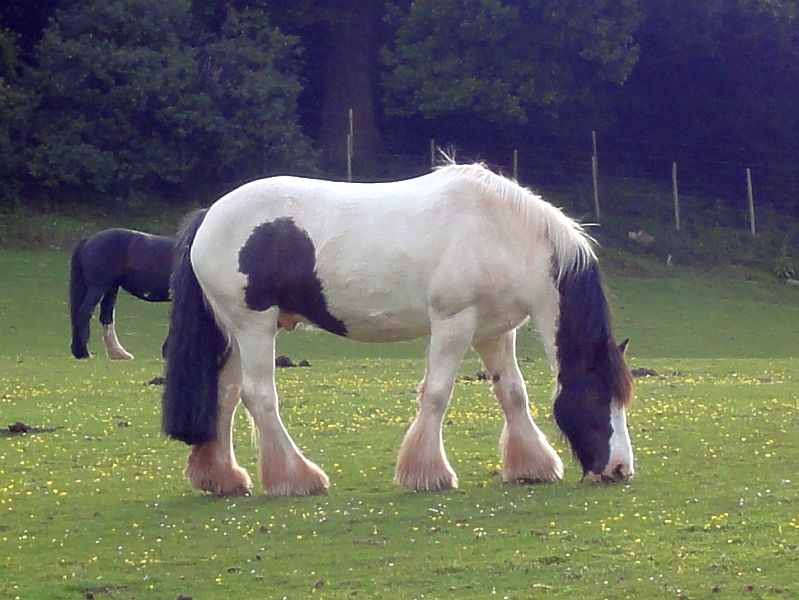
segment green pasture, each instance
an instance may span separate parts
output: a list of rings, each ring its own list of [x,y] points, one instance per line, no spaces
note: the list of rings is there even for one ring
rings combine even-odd
[[[106,360],[94,322],[91,348],[99,356],[80,362],[70,358],[66,296],[68,256],[65,252],[0,252],[0,428],[18,422],[47,431],[22,435],[0,432],[0,599],[102,599],[433,598],[796,598],[799,594],[799,289],[733,271],[720,275],[613,261],[608,284],[620,337],[631,337],[630,366],[655,370],[658,375],[636,379],[637,399],[629,414],[638,475],[627,485],[585,484],[550,419],[552,378],[532,331],[524,330],[519,353],[537,418],[568,465],[564,482],[537,486],[502,485],[496,448],[502,418],[487,384],[473,379],[480,366],[475,355],[467,356],[446,423],[445,442],[462,487],[448,494],[410,493],[392,483],[395,456],[415,409],[415,389],[423,371],[425,343],[362,346],[309,330],[280,335],[278,351],[312,366],[278,371],[283,417],[295,440],[332,478],[328,497],[273,499],[256,489],[251,497],[219,499],[189,489],[182,475],[188,447],[164,439],[160,432],[160,386],[149,383],[163,372],[159,355],[169,308],[122,297],[117,310],[118,337],[137,358],[130,363]],[[256,456],[245,417],[239,415],[236,434],[238,460],[257,479]]]

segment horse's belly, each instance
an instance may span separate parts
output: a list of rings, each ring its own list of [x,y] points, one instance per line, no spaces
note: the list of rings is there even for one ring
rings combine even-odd
[[[347,328],[347,337],[354,340],[365,342],[386,342],[405,341],[419,338],[430,334],[429,322],[426,318],[422,319],[417,315],[405,315],[393,312],[387,312],[378,314],[355,315],[351,317],[342,319]]]
[[[429,334],[429,284],[433,267],[428,257],[414,259],[407,250],[400,252],[391,245],[382,248],[376,243],[365,243],[366,233],[361,235],[351,236],[347,242],[340,238],[325,245],[317,259],[316,271],[320,279],[329,311],[345,324],[348,338],[369,342],[383,342],[415,339]],[[354,239],[359,239],[364,243],[356,245]]]
[[[403,294],[399,289],[391,293],[363,289],[355,284],[335,291],[326,291],[329,311],[345,324],[347,337],[355,340],[367,342],[383,342],[409,340],[428,335],[430,330],[427,304],[420,297],[415,299],[413,290],[408,290]]]

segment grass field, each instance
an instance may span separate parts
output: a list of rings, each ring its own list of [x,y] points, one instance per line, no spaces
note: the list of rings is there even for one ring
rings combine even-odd
[[[631,337],[630,366],[654,369],[658,376],[637,379],[637,399],[629,415],[638,472],[631,484],[614,486],[584,483],[550,420],[551,376],[532,331],[524,331],[519,352],[538,420],[568,464],[565,481],[548,486],[510,486],[501,484],[496,445],[502,418],[486,383],[470,380],[480,367],[475,355],[467,356],[444,431],[448,454],[460,478],[460,490],[443,494],[409,493],[391,483],[396,452],[414,412],[415,389],[423,371],[424,342],[392,345],[362,345],[307,331],[281,335],[278,352],[311,361],[311,368],[279,370],[282,416],[298,445],[332,477],[329,497],[273,500],[257,492],[246,498],[216,499],[190,490],[181,475],[188,449],[160,435],[160,387],[147,382],[163,373],[159,355],[168,308],[121,297],[117,320],[120,339],[137,360],[111,363],[103,356],[80,362],[70,358],[66,301],[67,254],[0,251],[0,428],[18,421],[50,432],[0,436],[0,598],[44,599],[237,598],[789,598],[799,597],[799,436],[799,290],[733,273],[722,275],[662,269],[644,263],[614,271],[608,282],[620,337]],[[236,437],[239,462],[256,476],[255,453],[244,417],[239,418]],[[91,349],[102,355],[95,324]]]

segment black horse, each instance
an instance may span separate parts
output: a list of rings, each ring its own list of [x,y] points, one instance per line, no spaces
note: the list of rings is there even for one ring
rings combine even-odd
[[[72,332],[71,352],[78,359],[91,357],[87,347],[90,331],[90,320],[97,304],[101,303],[99,320],[103,327],[103,336],[109,359],[132,359],[133,355],[126,351],[119,342],[114,327],[114,310],[119,287],[138,298],[153,302],[169,301],[169,284],[175,239],[132,230],[116,228],[101,231],[78,242],[72,254],[70,285],[70,305]]]

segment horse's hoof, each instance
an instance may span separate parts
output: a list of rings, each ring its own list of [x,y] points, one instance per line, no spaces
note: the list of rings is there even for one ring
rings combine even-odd
[[[214,446],[210,444],[200,444],[194,446],[188,460],[184,473],[192,487],[221,497],[246,495],[252,487],[252,482],[246,470],[237,465],[218,461],[214,454]]]
[[[458,488],[458,480],[456,475],[453,470],[449,467],[436,473],[408,473],[398,469],[395,475],[395,483],[402,485],[411,491],[424,492],[444,492]]]
[[[266,488],[265,490],[267,495],[275,497],[295,497],[318,496],[323,496],[328,495],[328,485],[322,484],[303,487],[291,486],[282,486]]]
[[[423,492],[444,492],[453,490],[458,488],[458,483],[457,478],[443,478],[435,481],[426,481],[416,487],[412,488],[412,491]]]
[[[271,470],[262,469],[262,484],[267,494],[271,496],[310,496],[327,495],[329,486],[329,479],[326,473],[317,465],[304,457],[300,456],[298,460],[282,464],[273,464]]]
[[[78,349],[72,348],[71,351],[74,358],[81,360],[92,358],[93,355],[86,349]]]
[[[217,490],[215,493],[216,496],[224,498],[227,497],[238,497],[249,496],[251,493],[251,488],[245,485],[240,485],[228,490]]]
[[[562,480],[564,471],[563,462],[555,450],[542,435],[536,435],[535,429],[525,436],[515,429],[513,436],[505,427],[500,440],[500,447],[503,460],[502,473],[502,479],[504,483],[518,483],[527,484],[556,482]]]
[[[556,462],[546,468],[542,466],[518,470],[503,469],[503,482],[511,484],[528,484],[551,483],[563,480],[563,468],[562,463]]]
[[[207,479],[201,481],[196,484],[192,481],[192,485],[203,492],[207,492],[218,497],[236,497],[250,495],[252,485],[246,472],[240,473],[236,472],[222,481]]]

